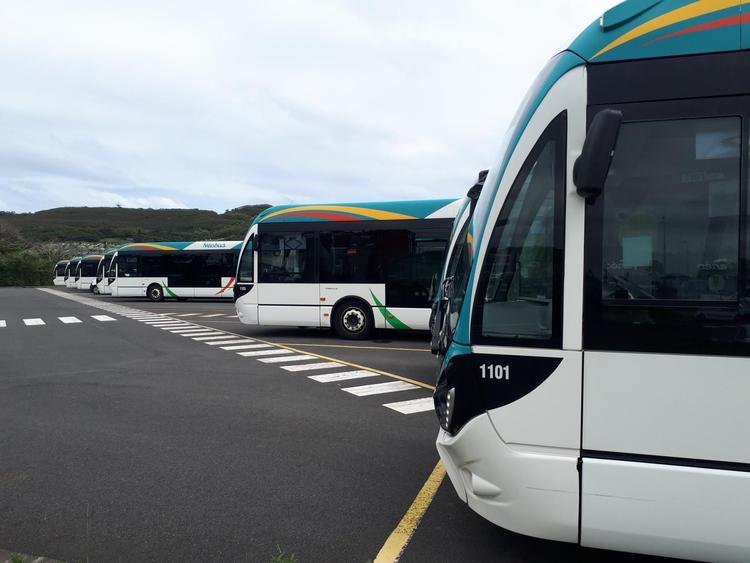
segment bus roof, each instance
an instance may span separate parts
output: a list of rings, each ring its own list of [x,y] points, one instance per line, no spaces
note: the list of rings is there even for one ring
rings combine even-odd
[[[253,223],[314,222],[341,221],[386,220],[421,219],[434,218],[454,218],[461,204],[462,199],[438,199],[432,200],[397,201],[385,202],[290,205],[280,205],[266,209],[257,216]]]
[[[750,23],[750,14],[742,13],[743,0],[627,0],[607,11],[574,40],[569,49],[587,62],[594,63],[649,58],[654,58],[738,50],[750,47],[750,34],[743,34],[743,24]]]
[[[59,260],[58,262],[57,260],[56,267],[57,265],[68,264],[69,262],[69,260]]]
[[[69,259],[68,262],[80,261],[83,258],[80,256],[74,256]]]
[[[97,261],[97,262],[104,256],[100,254],[94,254],[90,255],[87,255],[80,259],[83,261]]]
[[[155,251],[186,251],[203,250],[207,251],[216,250],[239,250],[242,245],[242,241],[182,241],[180,242],[154,242],[132,243],[126,244],[118,248],[116,252],[132,252]]]

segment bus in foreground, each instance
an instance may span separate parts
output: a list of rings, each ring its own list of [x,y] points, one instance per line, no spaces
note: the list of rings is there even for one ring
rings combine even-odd
[[[64,283],[67,288],[75,288],[76,278],[76,273],[80,262],[82,257],[80,256],[76,256],[70,258],[66,267],[64,279]]]
[[[55,265],[53,271],[53,286],[65,286],[65,279],[66,271],[69,261],[67,260],[59,260]]]
[[[154,242],[125,244],[115,251],[108,270],[108,284],[112,297],[147,297],[153,301],[163,301],[166,297],[181,300],[189,298],[232,298],[232,287],[234,283],[238,257],[242,241],[189,241],[185,242]]]
[[[473,258],[448,287],[447,346],[443,351],[434,399],[440,427],[436,446],[456,491],[469,507],[495,524],[523,534],[600,548],[712,561],[750,561],[750,279],[748,271],[748,158],[750,147],[750,43],[742,1],[629,0],[608,11],[544,68],[512,122],[499,160],[494,163],[472,216]]]
[[[101,254],[93,254],[91,255],[87,255],[82,258],[76,270],[74,287],[79,290],[92,291],[92,287],[96,282],[96,275],[97,267],[103,257]]]
[[[435,200],[318,205],[285,205],[268,208],[256,217],[246,236],[235,285],[235,298],[238,317],[245,324],[333,328],[341,338],[364,339],[376,328],[427,330],[430,316],[431,290],[436,285],[449,233],[462,200]]]

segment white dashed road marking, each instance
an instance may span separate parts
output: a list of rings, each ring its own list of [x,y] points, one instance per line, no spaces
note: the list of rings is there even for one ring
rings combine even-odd
[[[317,356],[305,355],[296,355],[294,356],[273,357],[269,358],[259,358],[258,361],[265,363],[278,363],[296,361],[310,360],[315,359],[321,359]]]
[[[193,338],[194,340],[199,341],[204,341],[217,340],[224,339],[226,335],[222,334],[217,335],[205,336]]]
[[[200,315],[200,313],[181,313],[183,314],[178,314],[172,316],[181,317],[187,317]]]
[[[425,412],[434,410],[434,403],[432,397],[426,397],[428,398],[423,398],[399,402],[384,404],[383,406],[399,412],[403,414],[411,414],[421,412]]]
[[[161,329],[164,330],[168,331],[172,333],[179,334],[194,330],[196,330],[196,325],[187,325],[181,328],[167,327]]]
[[[215,331],[210,331],[202,330],[204,331],[180,333],[183,336],[188,337],[205,336],[218,335],[220,334]]]
[[[296,365],[286,366],[279,366],[284,370],[292,372],[305,371],[320,369],[325,369],[342,367],[345,365],[340,363],[331,361],[331,362],[312,363]]]
[[[109,321],[115,321],[116,319],[106,315],[92,315],[91,317],[98,321],[106,322]]]
[[[294,353],[290,350],[283,349],[277,348],[279,349],[257,350],[250,351],[244,352],[238,352],[239,355],[244,356],[257,356],[274,355],[289,354]]]
[[[0,320],[0,328],[5,328],[7,325],[5,320]]]
[[[82,321],[76,317],[67,316],[65,317],[58,317],[61,322],[65,324],[82,323]]]
[[[206,344],[214,346],[215,345],[220,345],[235,344],[243,341],[243,339],[242,338],[234,337],[236,338],[221,340],[215,340],[207,342],[206,343]]]
[[[356,387],[344,388],[342,390],[357,396],[366,396],[415,389],[419,389],[418,386],[402,381],[395,381],[393,382],[383,383],[360,386]]]
[[[365,370],[356,370],[352,371],[326,374],[311,376],[307,376],[311,379],[321,383],[326,383],[372,377],[379,374]]]
[[[225,315],[224,313],[215,313],[217,314],[201,315],[201,318],[210,318],[222,316],[226,316]]]
[[[239,345],[222,346],[221,349],[230,351],[244,349],[253,349],[268,348],[272,347],[268,344],[261,344],[256,343],[252,344],[243,344]]]
[[[23,319],[24,324],[27,326],[32,326],[45,325],[46,323],[40,318],[32,318],[28,319]]]

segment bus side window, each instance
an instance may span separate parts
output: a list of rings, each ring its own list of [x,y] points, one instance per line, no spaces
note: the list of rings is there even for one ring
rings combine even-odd
[[[587,230],[587,270],[592,274],[587,281],[586,302],[585,347],[607,350],[631,350],[670,353],[747,353],[748,328],[739,308],[744,286],[740,279],[744,269],[740,259],[741,145],[742,118],[726,116],[635,121],[623,122],[603,194],[590,209],[591,223]]]
[[[565,171],[566,117],[562,113],[550,125],[535,146],[516,179],[504,204],[492,233],[482,269],[475,303],[476,311],[474,319],[477,341],[516,345],[522,340],[525,345],[558,346],[561,340],[562,254]]]

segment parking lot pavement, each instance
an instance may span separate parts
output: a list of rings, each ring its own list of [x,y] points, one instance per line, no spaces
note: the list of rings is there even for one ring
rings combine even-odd
[[[144,560],[268,560],[279,546],[302,562],[327,560],[366,561],[373,559],[405,513],[438,459],[434,447],[436,426],[430,400],[434,363],[421,334],[380,335],[371,341],[344,344],[321,331],[247,329],[231,318],[232,304],[218,302],[156,303],[91,296],[83,292],[0,288],[0,358],[0,452],[0,547],[65,560],[119,561]],[[603,557],[612,560],[621,556],[519,536],[494,527],[471,512],[457,497],[445,479],[401,559],[405,561],[487,561]],[[44,324],[22,322],[40,318]]]

